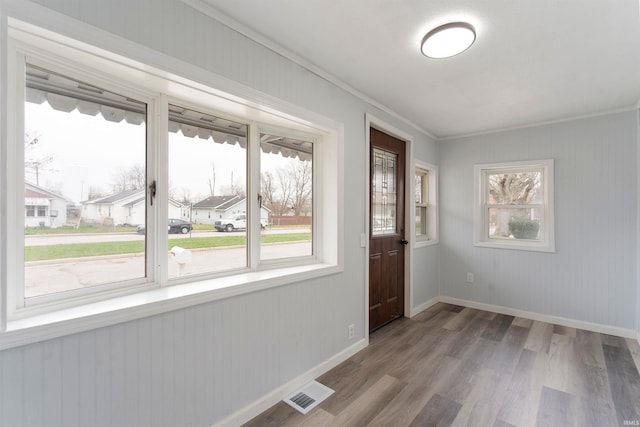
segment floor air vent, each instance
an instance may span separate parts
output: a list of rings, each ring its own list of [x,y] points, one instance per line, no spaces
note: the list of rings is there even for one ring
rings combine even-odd
[[[306,414],[332,394],[335,392],[331,389],[315,381],[313,381],[306,385],[301,389],[293,393],[284,399],[285,402],[303,414]]]

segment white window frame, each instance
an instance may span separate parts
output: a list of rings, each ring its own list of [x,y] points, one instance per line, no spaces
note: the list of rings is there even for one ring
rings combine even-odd
[[[3,97],[1,109],[7,112],[5,130],[0,131],[0,149],[7,153],[10,167],[0,176],[8,191],[0,201],[7,209],[8,216],[1,219],[0,229],[6,232],[6,239],[0,242],[0,253],[7,268],[0,271],[0,294],[8,298],[0,298],[0,349],[108,325],[233,296],[337,273],[343,270],[343,190],[340,184],[343,179],[343,124],[212,75],[184,63],[175,64],[176,60],[149,51],[147,64],[33,26],[9,17],[8,37],[0,48],[6,58],[8,72],[5,77],[8,97]],[[313,233],[313,256],[302,259],[287,259],[256,264],[256,256],[245,270],[177,280],[168,280],[166,260],[167,246],[166,229],[168,195],[159,191],[147,218],[147,277],[136,286],[106,289],[102,284],[97,291],[60,300],[55,298],[27,308],[18,303],[23,285],[24,255],[24,179],[20,161],[24,154],[18,146],[9,142],[24,134],[24,114],[20,105],[24,105],[24,59],[26,55],[52,65],[52,72],[72,70],[71,77],[106,88],[128,88],[149,97],[148,138],[157,143],[147,143],[147,181],[167,182],[167,144],[167,107],[170,100],[207,107],[203,110],[249,124],[249,133],[259,134],[260,129],[279,129],[314,142]],[[252,172],[247,181],[248,214],[254,221],[247,233],[254,242],[249,251],[254,253],[259,243],[260,229],[258,199],[252,195],[259,193],[259,138],[247,138],[255,147],[248,153],[247,170]],[[104,44],[117,47],[120,41],[105,35]],[[155,69],[150,64],[164,63],[166,69]]]
[[[258,125],[256,134],[251,141],[255,144],[253,152],[258,154],[257,164],[259,165],[257,176],[258,182],[254,184],[259,192],[260,188],[260,177],[262,172],[262,168],[260,164],[260,134],[264,133],[311,142],[313,144],[312,175],[312,254],[308,255],[288,258],[270,259],[261,260],[260,257],[261,244],[254,245],[252,254],[253,264],[259,266],[256,268],[265,268],[285,262],[296,264],[305,264],[315,259],[318,252],[319,242],[315,237],[314,233],[318,225],[316,221],[317,209],[315,193],[316,192],[317,172],[317,160],[316,152],[319,146],[317,142],[317,136],[307,133],[284,128],[264,125]],[[260,207],[256,200],[256,204],[252,216],[254,220],[254,228],[257,236],[259,236],[260,230]]]
[[[438,168],[431,164],[419,160],[415,160],[413,165],[412,186],[411,199],[413,210],[411,217],[413,239],[415,248],[423,247],[433,245],[439,243],[438,234]],[[423,205],[426,205],[427,227],[426,234],[416,235],[415,213],[415,209],[418,205],[415,199],[415,186],[417,185],[415,177],[420,172],[426,173],[427,177],[426,191],[427,199]]]
[[[542,159],[544,160],[523,161],[483,164],[474,165],[474,245],[479,247],[546,252],[555,252],[554,223],[554,159]],[[501,173],[510,173],[529,172],[531,171],[541,171],[542,175],[543,199],[541,208],[540,233],[538,240],[515,239],[493,239],[489,237],[489,222],[488,217],[489,213],[487,175]]]
[[[24,95],[26,64],[31,64],[65,76],[121,94],[145,103],[147,107],[147,130],[146,134],[148,182],[161,179],[163,168],[159,168],[154,160],[157,155],[152,148],[154,140],[158,140],[156,108],[161,97],[143,89],[131,87],[125,82],[94,70],[82,63],[54,56],[35,45],[12,39],[10,44],[13,60],[13,86],[16,90],[12,106],[15,113],[9,113],[15,123],[15,134],[9,134],[8,140],[20,140],[19,135],[24,135]],[[162,281],[161,264],[156,262],[157,248],[155,234],[147,233],[145,270],[147,276],[118,282],[106,283],[95,286],[33,297],[26,299],[24,292],[24,218],[16,214],[14,222],[19,226],[8,232],[8,239],[16,249],[15,260],[16,270],[9,272],[13,286],[7,287],[7,319],[20,319],[62,308],[67,308],[106,299],[115,296],[157,288]],[[23,190],[25,184],[24,169],[16,166],[24,164],[24,151],[21,146],[16,146],[8,150],[8,157],[16,160],[11,164],[17,165],[9,171],[14,177],[16,187]],[[161,229],[166,234],[166,222],[158,222],[158,216],[161,210],[156,208],[159,204],[154,199],[154,207],[147,207],[147,222],[153,231],[153,224],[165,224]],[[24,205],[24,193],[20,191],[14,194],[14,202],[16,206]],[[160,194],[157,200],[162,200]],[[15,212],[9,212],[9,217]]]

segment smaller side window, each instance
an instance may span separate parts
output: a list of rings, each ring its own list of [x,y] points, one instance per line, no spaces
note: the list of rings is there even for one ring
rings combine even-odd
[[[414,169],[414,189],[415,211],[415,240],[417,246],[429,244],[437,243],[437,202],[436,198],[437,192],[437,169],[435,166],[420,162],[416,162]]]
[[[429,174],[427,170],[420,168],[416,168],[415,173],[415,235],[418,240],[423,240],[428,239],[428,211],[427,213],[428,205],[428,184]]]
[[[553,252],[554,248],[553,181],[553,160],[542,160],[538,161],[475,165],[476,195],[475,246]]]

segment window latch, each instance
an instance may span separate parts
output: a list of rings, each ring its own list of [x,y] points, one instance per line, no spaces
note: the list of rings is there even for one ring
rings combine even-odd
[[[258,203],[260,208],[262,208],[262,195],[260,194],[258,194]]]
[[[150,205],[153,206],[153,201],[156,195],[156,182],[155,180],[147,187],[149,187],[150,193]]]

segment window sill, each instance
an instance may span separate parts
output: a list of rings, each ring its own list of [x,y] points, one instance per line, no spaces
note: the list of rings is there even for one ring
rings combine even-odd
[[[338,273],[343,270],[341,266],[333,264],[313,264],[307,265],[251,272],[225,277],[205,280],[137,293],[81,306],[9,321],[5,332],[0,333],[0,350],[28,344],[80,332],[155,315],[188,307],[296,282]]]
[[[492,242],[483,241],[479,242],[475,242],[473,246],[480,247],[484,247],[498,249],[529,251],[539,252],[554,253],[555,249],[554,245],[530,243],[532,244],[520,243],[515,241],[507,243],[497,242]]]
[[[419,248],[431,246],[435,245],[439,243],[439,240],[435,239],[427,239],[423,240],[416,240],[414,244],[414,248]]]

